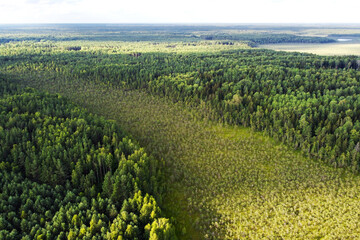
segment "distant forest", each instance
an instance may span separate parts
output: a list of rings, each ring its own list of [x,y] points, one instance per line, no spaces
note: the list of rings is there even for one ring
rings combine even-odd
[[[98,41],[159,41],[163,42],[174,41],[183,41],[187,42],[191,41],[212,40],[228,40],[245,41],[249,43],[253,46],[257,44],[284,43],[325,43],[336,42],[333,38],[296,35],[282,32],[295,28],[281,27],[258,26],[258,27],[243,25],[218,26],[196,25],[147,25],[135,24],[131,25],[111,24],[66,24],[44,25],[38,25],[20,26],[0,25],[0,33],[6,33],[4,37],[0,35],[0,43],[5,43],[17,41],[75,41],[79,40]],[[278,33],[268,33],[273,31],[281,31]],[[303,27],[298,29],[300,31]]]

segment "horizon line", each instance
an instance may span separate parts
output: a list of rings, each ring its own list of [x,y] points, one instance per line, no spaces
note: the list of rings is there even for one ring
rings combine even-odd
[[[193,23],[185,22],[32,22],[30,23],[0,23],[0,25],[54,25],[58,24],[65,25],[77,24],[88,25],[102,24],[119,25],[359,25],[360,27],[360,22],[356,23],[357,22],[314,22],[310,23],[306,22],[253,22],[229,22],[225,23],[215,22],[191,22]]]

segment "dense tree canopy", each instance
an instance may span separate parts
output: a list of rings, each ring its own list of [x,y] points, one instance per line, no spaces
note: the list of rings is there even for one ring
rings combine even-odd
[[[0,87],[3,93],[0,103],[0,182],[1,189],[0,202],[0,239],[171,239],[175,238],[172,224],[161,215],[161,211],[154,197],[160,202],[163,186],[162,164],[146,154],[144,150],[123,133],[115,123],[93,115],[75,106],[60,96],[37,92],[31,89],[19,92],[8,87],[8,81],[1,79]]]

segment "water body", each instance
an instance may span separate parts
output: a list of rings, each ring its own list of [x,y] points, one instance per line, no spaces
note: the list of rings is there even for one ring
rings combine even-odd
[[[337,41],[341,42],[345,42],[352,41],[352,39],[337,39]]]

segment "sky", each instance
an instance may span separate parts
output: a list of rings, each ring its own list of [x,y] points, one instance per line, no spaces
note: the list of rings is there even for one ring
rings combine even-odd
[[[0,0],[0,23],[115,23],[360,23],[360,0],[245,0],[142,0]]]

